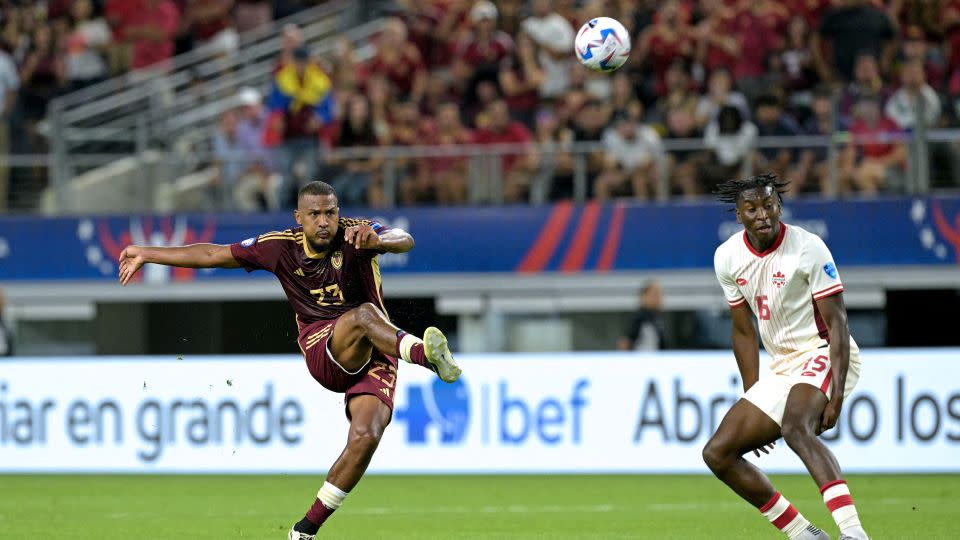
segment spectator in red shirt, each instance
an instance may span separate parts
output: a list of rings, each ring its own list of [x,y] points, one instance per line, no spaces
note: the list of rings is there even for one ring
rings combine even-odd
[[[497,99],[488,105],[485,112],[486,120],[486,127],[477,130],[473,141],[479,144],[511,144],[523,150],[518,153],[502,154],[501,171],[504,184],[504,199],[509,202],[520,202],[529,192],[530,175],[537,167],[539,159],[534,148],[529,145],[532,140],[532,134],[522,123],[510,120],[508,105],[503,99]]]
[[[472,31],[454,46],[452,68],[454,85],[464,87],[468,96],[476,90],[467,87],[475,86],[481,78],[487,80],[496,79],[498,65],[513,52],[513,40],[509,35],[497,29],[497,10],[493,3],[486,0],[479,0],[470,11],[470,20],[472,24]]]
[[[132,44],[132,60],[131,65],[133,69],[139,69],[154,66],[171,58],[174,52],[174,35],[178,26],[180,16],[174,3],[170,0],[134,0],[140,2],[137,7],[127,12],[122,18],[122,31],[124,39]]]
[[[223,53],[228,54],[234,52],[239,45],[239,37],[233,23],[231,15],[234,5],[234,0],[190,0],[186,4],[183,16],[184,23],[189,25],[195,46],[201,46],[209,44],[216,47]]]
[[[539,103],[539,95],[538,90],[545,77],[545,73],[538,63],[536,46],[531,38],[522,32],[517,38],[515,53],[501,63],[499,74],[499,82],[513,116],[528,126],[532,126],[536,108]]]
[[[896,137],[902,133],[895,123],[882,115],[878,95],[862,95],[855,108],[855,119],[849,128],[854,141],[845,148],[841,157],[841,186],[843,191],[849,191],[850,184],[861,193],[871,195],[878,193],[888,181],[902,175],[907,153],[904,143],[884,141],[884,137]]]
[[[663,95],[666,90],[665,75],[670,66],[679,58],[692,58],[694,51],[693,33],[686,20],[681,15],[679,3],[675,0],[668,0],[661,7],[656,17],[656,22],[641,33],[635,56],[634,62],[648,62],[652,67],[655,77],[654,89],[647,89],[647,94],[652,90],[657,97]]]
[[[466,203],[468,174],[468,158],[457,155],[442,155],[419,160],[411,176],[401,184],[401,201],[405,204],[415,204],[435,201],[445,205]],[[459,105],[448,101],[438,107],[435,123],[426,131],[421,130],[422,138],[421,143],[454,151],[453,147],[473,142],[472,133],[461,123]]]
[[[409,41],[407,28],[403,21],[397,18],[391,18],[385,23],[377,44],[377,52],[370,62],[369,71],[385,75],[393,87],[396,95],[402,99],[411,99],[417,102],[423,97],[427,82],[427,72],[425,64],[417,47]]]

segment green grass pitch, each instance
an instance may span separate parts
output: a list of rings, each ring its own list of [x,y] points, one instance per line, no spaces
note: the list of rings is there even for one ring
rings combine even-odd
[[[571,476],[373,476],[365,477],[317,538],[377,539],[771,539],[784,538],[754,510],[710,476],[635,475]],[[284,539],[290,524],[300,518],[322,482],[322,476],[52,476],[0,475],[0,538],[141,539]],[[875,540],[934,539],[960,539],[960,475],[851,475],[848,479],[863,522]],[[804,476],[775,476],[772,481],[803,513],[837,540],[838,534],[812,480]]]

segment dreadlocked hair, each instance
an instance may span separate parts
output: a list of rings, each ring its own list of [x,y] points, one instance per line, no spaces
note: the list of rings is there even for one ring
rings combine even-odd
[[[718,201],[727,203],[736,204],[744,191],[769,187],[776,193],[782,203],[782,194],[786,192],[786,188],[789,184],[789,181],[781,181],[775,174],[769,173],[753,176],[744,180],[731,179],[721,183],[715,187],[713,192],[716,196]]]

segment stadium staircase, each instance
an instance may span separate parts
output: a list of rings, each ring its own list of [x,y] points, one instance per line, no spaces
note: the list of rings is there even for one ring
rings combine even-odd
[[[316,58],[332,51],[336,41],[345,37],[356,47],[355,56],[361,60],[371,55],[370,37],[379,31],[383,20],[374,18],[368,3],[345,0],[334,0],[241,34],[239,49],[227,56],[214,46],[203,46],[173,58],[167,70],[137,70],[52,100],[43,128],[50,141],[51,156],[50,187],[41,195],[40,208],[43,213],[88,213],[167,210],[178,189],[191,189],[208,181],[211,173],[197,156],[209,154],[210,143],[221,113],[237,105],[238,90],[249,86],[266,93],[282,48],[281,29],[288,24],[296,24]]]

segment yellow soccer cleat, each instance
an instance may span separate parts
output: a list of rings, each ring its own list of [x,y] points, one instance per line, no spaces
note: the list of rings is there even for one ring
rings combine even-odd
[[[444,382],[451,383],[456,381],[459,377],[462,371],[457,365],[450,350],[449,351],[447,339],[441,331],[435,327],[428,327],[423,335],[424,353],[428,361],[433,365],[439,376]]]

